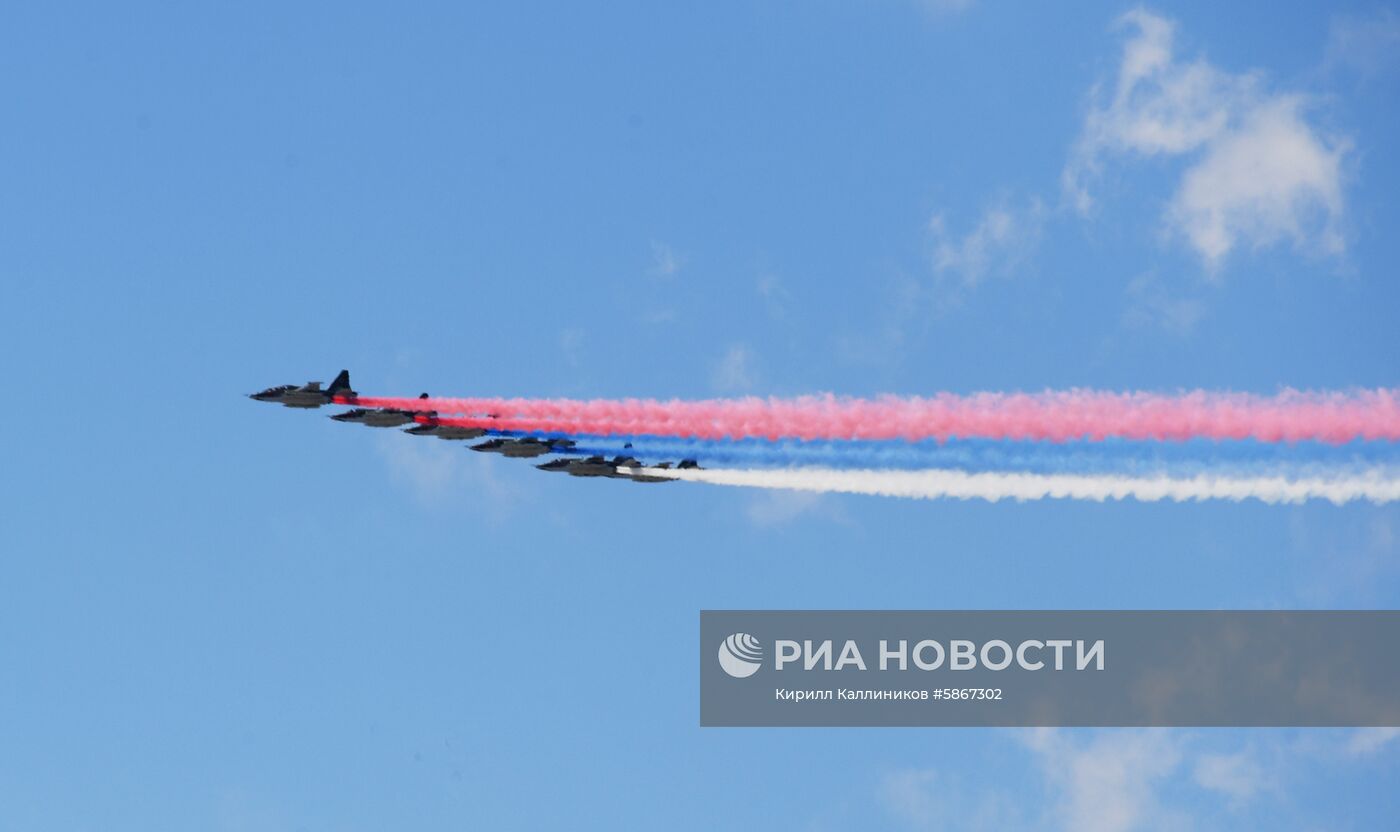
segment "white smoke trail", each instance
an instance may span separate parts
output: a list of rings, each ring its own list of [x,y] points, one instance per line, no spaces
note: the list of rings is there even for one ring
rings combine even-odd
[[[1337,505],[1363,499],[1378,504],[1400,500],[1400,478],[1395,472],[1379,470],[1342,476],[1289,478],[1280,476],[1239,477],[1200,475],[1184,478],[989,472],[975,473],[952,469],[906,470],[839,469],[807,467],[783,469],[620,469],[654,476],[720,485],[932,499],[942,498],[1022,501],[1051,498],[1103,501],[1133,498],[1143,501],[1259,500],[1266,503],[1300,503],[1310,499],[1325,499]]]

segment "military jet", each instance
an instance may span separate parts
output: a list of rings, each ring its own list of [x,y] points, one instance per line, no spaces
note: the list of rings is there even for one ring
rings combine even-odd
[[[575,444],[572,440],[542,439],[535,437],[526,437],[517,439],[496,438],[470,447],[472,451],[499,453],[507,457],[518,458],[531,458],[554,452],[566,451]]]
[[[561,458],[536,466],[539,470],[568,473],[573,476],[584,477],[612,477],[616,475],[618,465],[605,459],[601,456],[592,456],[584,458]],[[625,458],[617,457],[618,461]]]
[[[621,466],[615,471],[614,476],[631,480],[635,482],[648,483],[673,482],[675,478],[664,476],[660,476],[644,473],[644,467],[627,465]],[[671,468],[671,462],[663,462],[648,468],[666,470]]]
[[[250,398],[259,401],[278,403],[287,407],[312,409],[328,404],[353,401],[357,397],[357,393],[351,389],[348,370],[342,370],[325,390],[321,388],[321,382],[313,381],[303,386],[285,385],[269,388],[258,393],[250,394]]]
[[[434,436],[446,440],[466,440],[479,438],[490,433],[487,429],[475,427],[466,427],[442,423],[435,412],[417,414],[415,421],[420,422],[416,426],[406,429],[405,433],[420,436]]]
[[[487,429],[440,424],[438,421],[432,420],[417,425],[404,431],[406,433],[419,436],[434,436],[447,440],[465,440],[479,438],[488,434]]]
[[[416,411],[387,408],[371,409],[357,408],[328,417],[336,421],[361,424],[371,427],[385,428],[390,427],[397,427],[415,422]],[[422,393],[419,398],[424,399],[428,398],[428,393]]]
[[[634,459],[629,458],[619,465],[613,476],[629,479],[635,482],[649,483],[662,482],[673,482],[677,480],[673,477],[661,476],[645,473],[645,468]],[[692,459],[683,460],[674,467],[678,470],[698,469],[699,467],[696,461]],[[673,467],[669,461],[646,467],[646,468],[668,470]]]
[[[669,477],[643,473],[647,466],[634,457],[619,455],[610,460],[600,456],[593,456],[585,458],[561,458],[536,466],[541,470],[553,472],[561,472],[580,477],[601,477],[627,479],[637,482],[650,483],[674,481]],[[669,469],[672,464],[668,462],[649,467],[660,469]],[[687,460],[687,467],[693,467],[693,461]]]

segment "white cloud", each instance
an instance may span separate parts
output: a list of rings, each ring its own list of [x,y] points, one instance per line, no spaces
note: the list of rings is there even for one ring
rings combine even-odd
[[[944,215],[936,214],[929,220],[929,229],[934,238],[933,266],[938,273],[950,272],[958,275],[965,286],[972,287],[989,275],[1009,273],[1028,256],[1039,239],[1043,224],[1044,210],[1039,200],[1032,200],[1026,208],[1017,210],[1002,203],[988,208],[974,227],[962,237],[949,233]]]
[[[720,392],[733,393],[749,391],[755,386],[757,379],[754,357],[749,349],[739,344],[730,347],[723,357],[716,363],[711,374],[711,382],[713,387]]]
[[[874,796],[879,806],[907,828],[949,830],[1037,828],[1082,832],[1119,832],[1208,828],[1264,828],[1254,821],[1290,807],[1295,784],[1341,765],[1373,767],[1372,756],[1397,744],[1400,728],[1372,728],[1350,733],[1323,731],[1257,734],[1240,743],[1237,732],[1224,735],[1169,729],[1109,729],[1092,731],[1042,728],[1008,732],[1029,752],[1032,765],[1041,772],[1039,784],[1011,774],[1017,788],[1005,791],[960,783],[956,769],[907,769],[882,776]],[[1308,828],[1322,828],[1313,820]]]
[[[746,508],[746,515],[753,525],[761,527],[773,527],[787,524],[801,516],[820,509],[826,504],[826,495],[814,492],[775,490],[771,490],[751,496]]]
[[[1301,514],[1289,518],[1289,544],[1295,555],[1307,554],[1308,558],[1293,582],[1295,586],[1289,595],[1271,600],[1281,606],[1328,607],[1389,606],[1400,575],[1400,540],[1395,532],[1400,523],[1400,511],[1392,507],[1378,507],[1343,522],[1324,522]]]
[[[892,772],[883,777],[879,785],[878,798],[883,809],[909,828],[924,830],[982,830],[1002,832],[1026,827],[1011,796],[990,789],[970,790],[955,776],[933,769]]]
[[[652,240],[651,247],[652,258],[648,273],[655,277],[664,278],[673,278],[679,273],[684,263],[684,259],[667,244]]]
[[[442,440],[437,438],[408,436],[399,431],[384,430],[378,438],[376,450],[387,466],[391,482],[408,488],[423,506],[433,508],[464,505],[488,509],[494,512],[507,509],[517,501],[517,493],[497,477],[495,455],[463,452],[463,442]]]
[[[559,337],[559,346],[564,355],[566,361],[572,366],[578,366],[581,361],[581,351],[587,334],[581,328],[571,327],[561,331]]]
[[[1341,165],[1346,143],[1326,144],[1301,117],[1302,99],[1285,95],[1259,104],[1243,117],[1237,129],[1227,131],[1210,144],[1203,158],[1186,172],[1168,211],[1168,225],[1183,234],[1208,264],[1217,265],[1239,241],[1259,248],[1289,239],[1300,245],[1315,245],[1327,254],[1340,254],[1346,247],[1336,225],[1342,214]]]
[[[1049,781],[1058,791],[1059,801],[1056,812],[1060,827],[1078,832],[1122,832],[1143,828],[1149,819],[1158,820],[1170,816],[1157,801],[1156,788],[1180,764],[1182,753],[1176,733],[1158,730],[1105,732],[1083,743],[1076,743],[1061,732],[1046,730],[1031,733],[1028,745],[1036,754]]]
[[[1307,120],[1308,99],[1300,94],[1270,92],[1258,74],[1225,72],[1203,59],[1183,60],[1174,54],[1175,23],[1139,8],[1120,19],[1121,25],[1131,30],[1111,93],[1098,86],[1092,96],[1095,101],[1061,179],[1067,196],[1082,213],[1094,207],[1092,191],[1108,162],[1135,158],[1182,157],[1190,161],[1162,218],[1168,234],[1183,238],[1212,270],[1237,246],[1266,247],[1287,240],[1299,247],[1338,255],[1345,246],[1339,228],[1343,212],[1343,161],[1350,147],[1345,140],[1326,136]]]
[[[1125,292],[1128,303],[1123,316],[1123,324],[1132,328],[1159,328],[1173,334],[1184,335],[1190,334],[1205,315],[1206,305],[1201,299],[1174,296],[1154,274],[1148,273],[1136,277],[1128,283]]]
[[[935,296],[921,282],[900,275],[885,288],[880,318],[862,330],[845,332],[835,338],[835,352],[843,363],[886,371],[898,365],[908,357],[908,345],[914,337],[930,325],[932,319],[925,313],[930,308],[940,313],[954,305],[956,299],[947,292]]]
[[[1332,66],[1345,66],[1366,75],[1377,74],[1400,64],[1400,15],[1391,9],[1382,9],[1373,14],[1338,16],[1331,21],[1327,50],[1327,63]]]
[[[948,808],[939,787],[941,785],[939,771],[932,769],[895,772],[885,776],[880,785],[879,794],[881,802],[886,809],[911,825],[919,827],[929,827],[946,818]]]
[[[1206,753],[1199,756],[1194,767],[1193,778],[1201,787],[1224,794],[1236,803],[1248,802],[1267,785],[1262,768],[1248,749],[1233,753]]]
[[[781,319],[787,317],[788,309],[792,300],[792,294],[785,286],[781,279],[772,273],[766,272],[759,275],[756,285],[756,292],[763,301],[770,315],[775,318]]]
[[[1393,727],[1363,728],[1353,734],[1347,745],[1346,750],[1349,755],[1357,757],[1364,757],[1374,755],[1387,747],[1400,738],[1400,728]]]

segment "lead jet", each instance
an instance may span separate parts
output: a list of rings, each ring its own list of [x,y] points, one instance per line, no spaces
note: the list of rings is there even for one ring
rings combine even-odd
[[[308,382],[305,386],[286,385],[269,388],[258,393],[250,394],[250,398],[259,401],[278,403],[288,407],[309,409],[318,408],[327,404],[350,402],[357,398],[357,393],[351,389],[348,370],[342,370],[325,390],[321,388],[321,382],[316,381]]]
[[[550,453],[566,451],[574,446],[574,442],[570,440],[549,440],[532,437],[525,437],[517,439],[492,439],[477,445],[470,446],[472,451],[497,453],[513,458],[531,458]]]
[[[380,428],[397,427],[414,422],[417,415],[415,411],[387,408],[372,409],[356,408],[328,417],[336,421],[362,424],[367,426]],[[424,399],[428,398],[428,393],[422,393],[419,398]]]

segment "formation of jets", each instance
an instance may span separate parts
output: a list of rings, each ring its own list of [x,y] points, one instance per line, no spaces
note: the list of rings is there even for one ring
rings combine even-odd
[[[250,395],[252,399],[300,409],[312,409],[327,405],[343,405],[352,408],[330,416],[332,420],[378,428],[407,427],[403,432],[417,436],[433,436],[446,440],[469,440],[482,438],[496,432],[485,428],[444,424],[436,412],[383,408],[357,407],[358,394],[351,388],[348,371],[343,369],[328,386],[323,388],[320,382],[312,381],[303,386],[289,385],[276,386]],[[495,436],[468,448],[476,452],[494,453],[513,458],[534,458],[550,454],[560,454],[558,458],[535,466],[540,470],[566,473],[573,476],[624,479],[645,483],[670,482],[671,478],[641,473],[642,468],[671,469],[673,462],[646,465],[636,457],[619,455],[609,459],[602,456],[580,456],[574,449],[577,443],[567,439],[529,436]],[[698,468],[696,461],[688,459],[673,465],[679,470]],[[424,393],[418,398],[427,400],[428,394]]]

